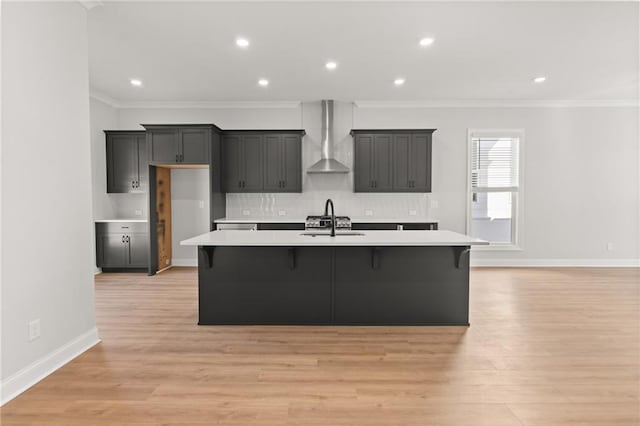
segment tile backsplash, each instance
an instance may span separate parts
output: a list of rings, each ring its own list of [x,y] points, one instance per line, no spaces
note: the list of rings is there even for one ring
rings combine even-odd
[[[429,194],[380,194],[327,191],[315,191],[296,194],[269,193],[261,194],[227,194],[227,218],[233,219],[268,218],[283,219],[287,217],[294,218],[303,218],[310,214],[322,214],[326,199],[330,198],[335,202],[336,214],[359,218],[369,217],[376,218],[402,218],[413,217],[425,219],[432,217],[429,206]]]

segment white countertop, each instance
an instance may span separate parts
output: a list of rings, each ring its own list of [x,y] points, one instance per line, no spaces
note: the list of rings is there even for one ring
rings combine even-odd
[[[307,218],[281,216],[280,217],[264,218],[250,218],[232,219],[226,218],[216,219],[214,222],[218,224],[244,224],[267,223],[304,223]],[[352,223],[439,223],[437,219],[412,216],[413,217],[397,218],[386,218],[364,217],[359,217],[351,218]]]
[[[451,231],[442,230],[436,231],[366,231],[358,232],[365,235],[339,235],[333,238],[327,235],[313,237],[305,235],[303,231],[257,231],[235,230],[219,230],[200,235],[180,242],[184,246],[457,246],[480,245],[489,244],[485,241]]]
[[[141,223],[145,223],[149,221],[146,219],[97,219],[93,222],[100,223],[121,223],[128,222]]]

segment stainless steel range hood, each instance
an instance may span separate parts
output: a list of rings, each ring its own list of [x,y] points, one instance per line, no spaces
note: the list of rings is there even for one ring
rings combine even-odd
[[[321,150],[321,159],[310,167],[307,171],[307,173],[349,173],[349,168],[338,161],[334,159],[333,128],[333,118],[334,100],[321,100],[322,117]]]

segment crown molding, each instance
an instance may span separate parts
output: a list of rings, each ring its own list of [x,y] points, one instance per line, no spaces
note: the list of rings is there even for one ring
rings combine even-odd
[[[104,93],[91,88],[90,93],[90,98],[92,98],[100,101],[110,106],[115,108],[119,108],[121,107],[121,103],[115,99]]]
[[[89,11],[94,8],[98,6],[102,6],[104,4],[103,1],[99,0],[77,0],[81,5],[85,7],[87,11]]]
[[[124,109],[208,109],[268,109],[272,108],[277,109],[294,109],[300,107],[301,101],[121,101],[113,98],[105,93],[92,89],[89,96],[115,108]]]
[[[354,101],[354,105],[359,108],[501,108],[506,107],[515,108],[557,108],[580,107],[640,107],[640,100],[626,99],[616,99],[612,100],[445,100],[423,101]]]

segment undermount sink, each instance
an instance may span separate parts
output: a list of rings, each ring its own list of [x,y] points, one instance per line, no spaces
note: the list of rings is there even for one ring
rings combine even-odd
[[[320,236],[331,236],[329,232],[305,232],[300,234],[300,235],[305,236],[309,236],[313,237]],[[337,231],[336,236],[362,236],[366,235],[364,233],[356,232],[338,232]]]

